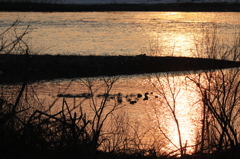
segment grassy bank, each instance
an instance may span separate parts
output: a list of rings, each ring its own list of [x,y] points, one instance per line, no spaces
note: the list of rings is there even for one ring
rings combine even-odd
[[[237,4],[231,3],[201,3],[197,4],[191,3],[167,4],[110,4],[88,5],[66,4],[59,4],[37,3],[20,3],[14,2],[16,3],[6,2],[0,2],[0,11],[26,11],[47,12],[64,12],[62,11],[71,12],[92,11],[185,11],[198,12],[202,11],[206,12],[210,11],[217,12],[226,12],[224,11],[232,12],[236,12],[240,11],[240,5],[236,3]]]
[[[1,74],[0,83],[7,83],[22,82],[26,75],[23,71],[29,68],[29,81],[48,80],[62,78],[96,77],[101,76],[129,75],[137,74],[179,71],[201,70],[214,69],[218,69],[236,67],[240,67],[240,62],[236,62],[220,60],[209,59],[199,58],[175,57],[158,57],[141,55],[135,56],[65,56],[55,55],[57,56],[49,55],[12,55],[10,54],[6,55],[0,55],[0,67],[3,74]]]

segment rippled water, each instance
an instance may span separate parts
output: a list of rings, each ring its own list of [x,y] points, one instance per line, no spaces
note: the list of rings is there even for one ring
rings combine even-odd
[[[229,39],[224,41],[226,46],[239,28],[240,18],[239,13],[229,12],[225,13],[213,12],[142,12],[91,12],[61,13],[52,12],[54,13],[16,12],[0,12],[0,29],[2,30],[11,24],[14,20],[18,19],[22,21],[21,25],[24,29],[29,24],[31,32],[27,37],[29,42],[34,49],[46,54],[76,54],[87,55],[91,54],[98,55],[134,55],[144,53],[161,55],[160,54],[180,56],[193,56],[194,47],[197,39],[201,39],[203,35],[203,29],[212,29],[218,26],[218,33],[220,36]]]
[[[208,13],[198,12],[109,12],[53,13],[17,12],[0,12],[0,31],[6,29],[14,20],[19,19],[22,21],[17,29],[19,32],[30,24],[30,34],[25,38],[30,44],[31,49],[37,53],[50,54],[102,55],[135,55],[145,53],[149,55],[197,56],[204,51],[197,52],[196,46],[205,49],[201,39],[206,39],[206,35],[212,38],[215,30],[217,35],[221,38],[221,46],[229,47],[236,36],[240,26],[240,13],[222,13],[210,12]],[[198,102],[201,100],[193,85],[186,81],[186,75],[172,76],[165,79],[162,75],[159,77],[145,75],[141,76],[122,77],[115,83],[111,94],[122,94],[124,105],[127,105],[120,112],[127,112],[126,117],[137,127],[139,133],[147,134],[143,141],[149,142],[153,141],[165,146],[162,150],[173,150],[179,147],[178,134],[175,123],[169,110],[169,105],[176,108],[176,112],[181,129],[182,140],[183,144],[194,145],[200,122],[201,112],[201,106]],[[59,94],[66,95],[77,95],[89,92],[81,80],[74,80],[73,82],[68,80],[59,80],[61,81],[45,82],[38,84],[34,84],[28,91],[34,91],[37,100],[44,105],[50,106],[57,99]],[[74,105],[78,102],[89,106],[89,100],[81,98],[66,98],[70,105]],[[163,135],[158,135],[164,132],[173,143],[163,140]],[[103,80],[95,80],[94,86],[98,88]],[[105,92],[103,90],[96,92],[95,97],[99,100],[98,96]],[[144,100],[144,93],[148,93],[148,100]],[[13,96],[11,91],[6,93],[6,95]],[[61,106],[61,98],[56,103]],[[192,152],[193,148],[189,147],[188,152]],[[140,93],[142,97],[136,97]],[[132,101],[136,101],[136,103],[129,103]],[[150,133],[151,128],[154,132]],[[60,107],[54,108],[60,110]]]

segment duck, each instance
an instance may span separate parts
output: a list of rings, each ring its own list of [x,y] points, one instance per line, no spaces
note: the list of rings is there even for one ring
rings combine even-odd
[[[144,94],[144,99],[142,100],[148,100],[149,97],[148,96],[149,93],[148,92]]]

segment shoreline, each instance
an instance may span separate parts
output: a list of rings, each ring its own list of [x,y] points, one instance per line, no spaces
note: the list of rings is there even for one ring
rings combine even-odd
[[[111,76],[132,75],[149,74],[153,73],[172,72],[184,72],[189,71],[210,70],[230,68],[236,67],[240,67],[240,62],[220,60],[198,58],[180,57],[161,57],[141,55],[133,56],[79,56],[71,55],[73,56],[61,55],[17,55],[7,54],[9,55],[0,54],[0,70],[3,74],[0,74],[0,84],[8,84],[19,83],[23,82],[27,75],[28,82],[35,82],[43,80],[66,79],[77,78],[90,77]]]
[[[0,2],[0,11],[21,12],[91,12],[98,11],[96,12],[121,11],[165,11],[188,12],[239,12],[240,10],[240,3],[185,3],[163,4],[97,4],[93,5],[89,4],[82,5],[84,4],[53,4],[45,3],[15,2]]]

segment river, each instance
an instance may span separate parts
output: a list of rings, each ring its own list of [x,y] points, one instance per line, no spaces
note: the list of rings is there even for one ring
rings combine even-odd
[[[63,13],[55,12],[51,13],[21,12],[1,12],[0,17],[0,29],[3,30],[17,19],[21,21],[20,28],[26,28],[29,24],[30,28],[30,34],[26,37],[30,45],[36,53],[51,54],[104,55],[135,55],[145,53],[150,55],[155,54],[160,55],[189,56],[193,56],[192,49],[194,49],[197,40],[202,38],[204,30],[209,29],[210,33],[217,26],[220,37],[224,37],[226,45],[239,28],[240,19],[239,13],[231,12],[89,12]]]
[[[214,57],[215,58],[222,58],[224,53],[232,47],[240,27],[240,13],[228,12],[111,12],[85,12],[67,13],[55,12],[51,13],[33,12],[0,12],[0,31],[5,30],[9,26],[17,19],[21,21],[14,33],[19,33],[29,25],[29,33],[25,38],[33,53],[40,54],[63,55],[137,55],[142,54],[158,56]],[[136,135],[134,138],[140,140],[135,144],[148,143],[153,147],[158,147],[159,152],[170,152],[179,148],[179,136],[181,136],[181,145],[191,146],[186,149],[188,153],[194,152],[194,146],[201,127],[202,111],[202,99],[201,94],[192,79],[196,79],[199,73],[190,73],[174,75],[168,74],[129,76],[120,77],[115,83],[111,91],[112,99],[109,99],[109,104],[123,104],[124,108],[117,110],[117,116],[113,116],[104,129],[107,131],[114,127],[110,121],[121,120],[122,126],[128,122],[131,126],[127,135]],[[77,105],[89,105],[90,100],[85,95],[90,92],[87,86],[91,85],[96,103],[100,104],[106,90],[106,83],[118,77],[106,77],[99,79],[83,79],[47,81],[32,84],[27,91],[32,93],[33,103],[39,103],[38,107],[51,107],[54,102],[54,111],[61,110],[62,97],[66,97],[67,102],[73,107]],[[14,98],[15,92],[9,91],[9,86],[2,86],[2,91],[5,96]],[[120,96],[123,103],[113,100]],[[178,123],[181,131],[180,135],[176,122]],[[90,119],[92,117],[91,113],[88,113]],[[84,111],[90,112],[89,108]],[[15,90],[12,85],[11,90]]]

